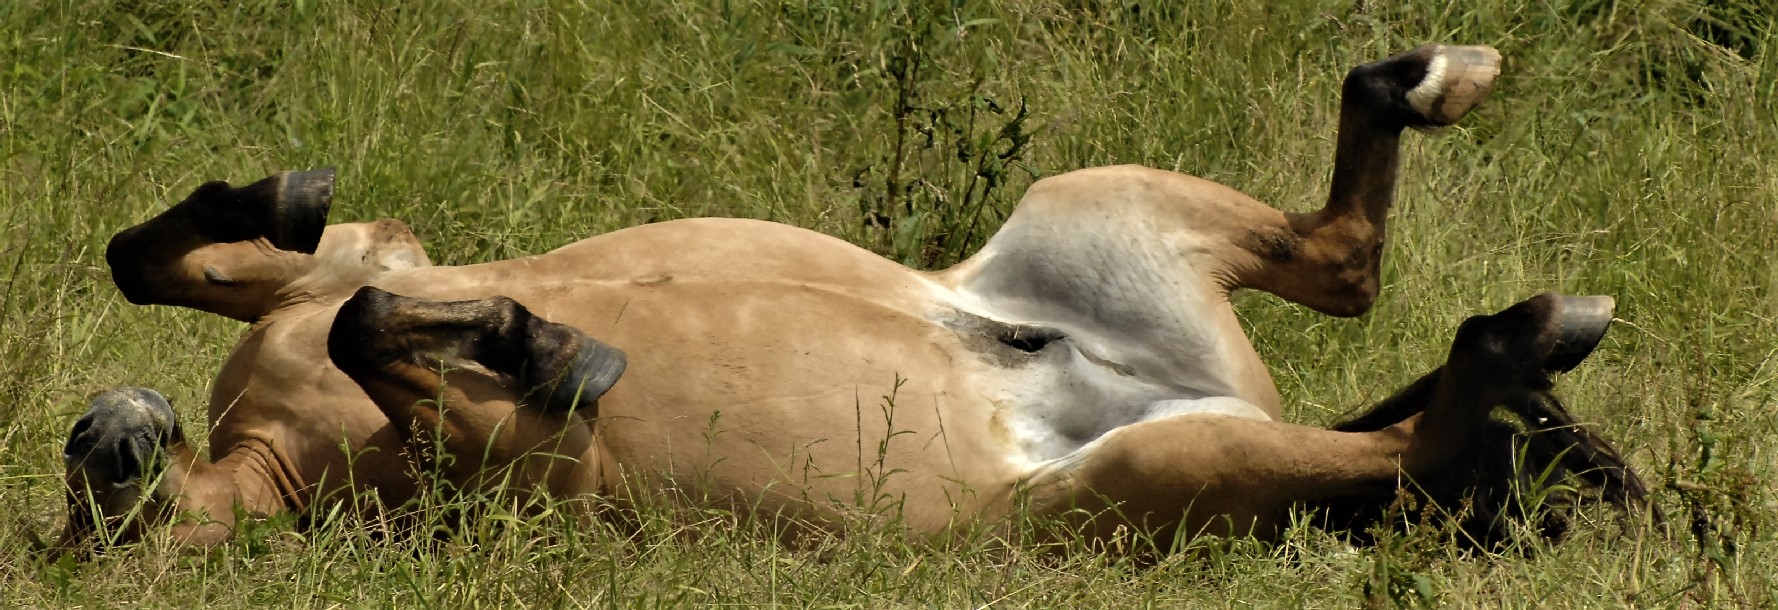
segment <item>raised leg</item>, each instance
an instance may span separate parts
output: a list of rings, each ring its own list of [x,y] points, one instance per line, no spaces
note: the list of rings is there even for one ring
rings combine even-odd
[[[406,437],[415,454],[460,489],[480,489],[503,482],[510,488],[544,488],[557,495],[597,493],[604,481],[593,424],[597,398],[617,382],[626,365],[623,353],[566,326],[542,320],[511,299],[500,297],[472,301],[442,302],[403,297],[366,286],[341,306],[328,336],[328,356],[369,394]],[[442,448],[450,457],[442,460],[433,449]]]
[[[147,221],[114,235],[105,254],[115,284],[131,303],[185,306],[249,322],[290,301],[334,290],[344,292],[367,282],[373,276],[386,270],[431,265],[423,249],[405,225],[393,220],[325,226],[332,199],[334,173],[331,169],[284,172],[239,188],[220,181],[204,183],[178,204]]]
[[[1283,223],[1262,222],[1236,241],[1254,260],[1237,263],[1236,286],[1263,290],[1334,316],[1355,316],[1369,309],[1377,294],[1387,215],[1393,204],[1398,173],[1400,133],[1406,128],[1451,125],[1486,98],[1499,71],[1499,54],[1490,47],[1426,45],[1390,58],[1355,68],[1344,78],[1333,179],[1326,207],[1317,212],[1284,214]]]
[[[1609,298],[1571,298],[1543,294],[1494,315],[1472,317],[1459,328],[1446,364],[1383,405],[1387,414],[1362,431],[1327,430],[1259,419],[1206,415],[1172,417],[1119,428],[1077,452],[1050,464],[1026,482],[1027,501],[1041,512],[1055,514],[1090,537],[1106,538],[1122,527],[1158,533],[1163,541],[1175,533],[1188,537],[1203,533],[1270,536],[1277,531],[1291,506],[1340,498],[1389,498],[1404,481],[1434,481],[1464,473],[1484,441],[1495,408],[1549,388],[1548,372],[1574,367],[1599,340],[1609,319]],[[1593,479],[1598,483],[1636,481],[1609,447],[1592,437],[1575,441],[1583,446],[1546,446],[1548,460],[1570,453],[1592,456],[1590,464],[1570,466],[1618,469],[1616,479]],[[1640,482],[1606,498],[1621,507],[1640,499]]]
[[[1458,542],[1477,547],[1496,547],[1511,540],[1516,532],[1533,531],[1552,539],[1562,536],[1569,526],[1565,507],[1597,501],[1619,508],[1647,510],[1656,524],[1665,520],[1659,508],[1647,502],[1647,486],[1623,460],[1615,448],[1580,423],[1549,390],[1532,377],[1521,389],[1508,395],[1498,409],[1507,418],[1488,421],[1470,433],[1470,458],[1452,464],[1431,477],[1421,477],[1404,491],[1418,498],[1418,505],[1432,505],[1453,512],[1464,535]],[[1555,330],[1557,348],[1543,364],[1550,371],[1568,371],[1580,364],[1611,323],[1613,302],[1607,297],[1563,297],[1561,323]],[[1365,539],[1400,499],[1398,495],[1358,495],[1322,499],[1304,504],[1323,525]],[[1431,403],[1430,395],[1445,377],[1442,367],[1359,416],[1331,427],[1340,432],[1369,432],[1385,429],[1422,413]],[[1530,501],[1526,490],[1540,490],[1544,491]],[[1555,484],[1576,481],[1579,487]],[[1452,507],[1467,508],[1459,514]]]
[[[424,250],[405,225],[393,220],[324,226],[332,198],[332,169],[281,173],[239,188],[220,181],[203,184],[178,204],[147,221],[114,235],[105,254],[118,289],[133,303],[180,305],[252,322],[282,305],[354,289],[384,271],[430,265]],[[170,532],[179,541],[208,545],[226,539],[238,513],[263,516],[300,507],[293,463],[270,438],[237,439],[215,464],[200,458],[185,442],[165,399],[150,389],[126,388],[100,394],[72,431],[65,450],[69,520],[61,544],[74,549],[90,548],[89,543],[126,541],[140,536],[149,526],[173,522]]]
[[[1105,343],[1102,356],[1213,394],[1224,394],[1248,402],[1276,419],[1281,410],[1277,390],[1229,304],[1228,293],[1244,288],[1263,290],[1331,315],[1356,316],[1370,309],[1377,295],[1386,217],[1394,198],[1401,131],[1407,127],[1441,125],[1456,121],[1485,97],[1498,68],[1498,53],[1486,47],[1428,46],[1352,70],[1345,79],[1333,182],[1323,210],[1290,215],[1231,188],[1174,172],[1129,166],[1088,169],[1045,178],[1033,184],[1006,223],[976,256],[938,274],[938,278],[1002,320],[1038,321],[1100,336]]]
[[[285,172],[239,188],[218,180],[201,185],[184,200],[154,218],[116,234],[108,244],[106,257],[116,285],[132,303],[182,305],[251,322],[273,306],[276,292],[311,269],[332,200],[333,170],[326,169],[306,172]]]
[[[68,521],[60,542],[62,548],[79,552],[139,538],[148,527],[173,521],[170,533],[176,540],[201,546],[223,542],[232,530],[237,509],[252,515],[269,515],[286,508],[285,493],[291,486],[278,484],[275,452],[243,447],[212,465],[189,448],[169,403],[157,391],[140,388],[122,388],[101,393],[74,426],[64,450]]]

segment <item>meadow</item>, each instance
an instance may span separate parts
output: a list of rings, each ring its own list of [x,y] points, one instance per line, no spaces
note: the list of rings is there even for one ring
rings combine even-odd
[[[1485,0],[1446,7],[1318,0],[1262,2],[1029,0],[692,0],[318,2],[314,0],[29,0],[0,3],[0,500],[0,606],[25,607],[868,607],[1769,607],[1778,604],[1778,494],[1778,125],[1778,12],[1764,0]],[[982,243],[1033,179],[1091,166],[1133,162],[1205,176],[1290,211],[1314,210],[1327,195],[1340,79],[1347,68],[1431,41],[1495,45],[1507,59],[1495,95],[1457,128],[1407,137],[1380,301],[1364,318],[1335,320],[1262,294],[1240,294],[1236,304],[1295,421],[1327,424],[1437,366],[1459,321],[1544,291],[1616,296],[1620,321],[1588,363],[1558,380],[1558,392],[1648,478],[1671,529],[1588,519],[1564,542],[1498,554],[1457,552],[1437,527],[1418,528],[1357,549],[1310,527],[1293,528],[1280,542],[1226,541],[1150,563],[1088,553],[1059,557],[994,543],[930,546],[897,531],[864,531],[798,549],[772,542],[767,526],[715,511],[645,511],[632,531],[548,515],[504,518],[433,544],[383,542],[346,523],[302,531],[285,519],[245,525],[229,545],[194,553],[151,542],[78,564],[37,553],[33,542],[58,531],[62,510],[60,446],[91,393],[123,383],[154,387],[172,399],[187,430],[200,439],[210,381],[243,325],[194,311],[128,305],[112,285],[102,257],[106,239],[216,178],[242,184],[283,169],[338,167],[333,220],[404,219],[442,265],[531,254],[635,224],[714,214],[775,220],[836,235],[917,267],[944,267]]]

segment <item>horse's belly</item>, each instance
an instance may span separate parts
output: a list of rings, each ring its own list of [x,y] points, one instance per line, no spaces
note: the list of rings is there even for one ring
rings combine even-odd
[[[643,478],[640,488],[697,486],[695,493],[730,498],[746,509],[801,514],[892,497],[905,516],[920,529],[941,527],[960,509],[970,513],[1003,494],[1018,476],[1021,460],[997,405],[982,398],[978,376],[992,373],[937,317],[908,309],[923,302],[942,312],[941,300],[902,293],[893,304],[831,287],[794,282],[755,280],[686,280],[679,277],[638,282],[575,282],[517,287],[508,294],[546,318],[571,325],[626,352],[629,365],[623,377],[599,403],[600,438],[624,474]]]

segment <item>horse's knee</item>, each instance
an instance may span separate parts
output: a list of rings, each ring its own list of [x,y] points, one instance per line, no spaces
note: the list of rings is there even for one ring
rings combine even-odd
[[[1242,245],[1261,259],[1261,269],[1245,280],[1252,287],[1271,292],[1325,314],[1340,317],[1355,317],[1369,311],[1380,292],[1380,266],[1383,253],[1383,237],[1378,227],[1325,211],[1292,216],[1288,229],[1278,229],[1273,236],[1265,239],[1256,238]]]

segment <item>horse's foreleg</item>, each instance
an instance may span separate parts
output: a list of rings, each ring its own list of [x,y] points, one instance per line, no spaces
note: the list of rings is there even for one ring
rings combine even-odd
[[[124,388],[101,393],[72,429],[64,451],[68,520],[59,546],[76,551],[139,539],[152,527],[171,522],[170,533],[175,541],[202,546],[224,542],[233,530],[237,514],[268,516],[287,509],[288,483],[279,485],[280,457],[268,446],[239,446],[221,461],[211,464],[188,447],[169,403],[156,391],[139,388]]]
[[[1446,364],[1393,399],[1392,424],[1364,432],[1334,431],[1251,418],[1216,415],[1177,416],[1118,428],[1071,455],[1039,469],[1023,486],[1026,500],[1041,513],[1056,514],[1091,537],[1106,538],[1122,527],[1193,536],[1204,533],[1268,536],[1274,534],[1292,505],[1337,497],[1388,494],[1405,481],[1436,477],[1475,448],[1476,431],[1487,425],[1493,409],[1517,393],[1548,387],[1547,372],[1571,368],[1595,346],[1610,318],[1606,301],[1543,295],[1491,316],[1472,317],[1459,329]]]
[[[596,411],[596,399],[614,383],[625,367],[622,353],[571,328],[539,319],[513,300],[500,297],[454,303],[405,298],[367,286],[342,305],[329,334],[329,357],[362,387],[406,436],[411,448],[449,481],[463,489],[477,489],[506,482],[529,487],[541,486],[561,496],[597,492],[603,479],[592,419]],[[438,447],[450,456],[439,460]]]
[[[332,200],[333,174],[332,169],[303,172],[285,172],[240,188],[222,181],[206,183],[180,203],[149,220],[114,235],[107,246],[106,260],[118,289],[131,303],[181,305],[253,323],[278,304],[279,292],[286,285],[314,269],[321,261],[315,256]]]

